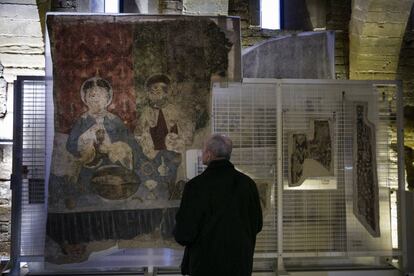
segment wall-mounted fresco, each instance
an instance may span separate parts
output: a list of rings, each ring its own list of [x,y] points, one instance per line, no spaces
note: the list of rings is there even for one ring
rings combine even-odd
[[[84,261],[90,254],[113,246],[144,247],[163,247],[174,246],[171,233],[183,186],[186,181],[186,149],[201,148],[201,142],[210,129],[210,90],[211,81],[240,81],[240,46],[239,19],[223,17],[147,16],[57,15],[51,14],[47,19],[53,65],[54,141],[49,184],[48,215],[45,259],[52,263],[68,263]]]

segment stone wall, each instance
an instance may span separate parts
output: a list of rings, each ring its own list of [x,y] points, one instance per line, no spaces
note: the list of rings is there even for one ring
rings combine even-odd
[[[414,0],[399,0],[398,3],[394,1],[376,0],[353,0],[352,14],[349,27],[350,47],[350,79],[359,80],[395,80],[397,76],[398,63],[400,50],[406,26]]]
[[[44,75],[44,69],[45,65],[44,56],[44,47],[43,38],[36,1],[32,0],[0,0],[0,62],[4,67],[4,76],[7,82],[13,82],[17,75]]]
[[[401,48],[399,59],[398,69],[397,74],[397,79],[403,80],[404,92],[404,103],[411,106],[414,106],[414,5],[411,11],[410,18],[407,24]]]
[[[0,256],[8,255],[10,247],[10,233],[11,213],[10,190],[10,180],[12,156],[12,145],[0,145],[0,209]]]
[[[36,0],[0,0],[0,68],[4,67],[4,71],[0,73],[0,190],[0,256],[9,255],[10,245],[10,220],[11,202],[10,179],[12,164],[12,149],[13,125],[13,82],[18,75],[44,75],[45,64],[44,59],[44,47],[43,38]]]
[[[335,67],[336,79],[349,79],[349,22],[351,14],[351,0],[328,0],[326,8],[327,13],[326,16],[326,30],[335,30]]]
[[[242,63],[243,65],[243,78],[283,78],[316,79],[335,79],[334,68],[334,50],[335,37],[333,31],[320,31],[318,32],[305,32],[298,34],[277,38],[273,38],[254,46],[244,50]]]
[[[414,168],[413,164],[414,158],[414,6],[413,6],[406,28],[400,51],[397,74],[397,78],[403,81],[404,104],[405,104],[404,110],[405,124],[404,130],[405,134],[405,152],[406,178],[409,189],[414,190]]]
[[[239,16],[241,21],[241,38],[242,48],[244,49],[252,46],[270,38],[285,36],[294,33],[300,32],[300,30],[271,30],[259,28],[261,27],[256,24],[257,19],[250,16],[250,10],[254,9],[252,5],[256,6],[256,2],[249,0],[229,0],[228,16]]]
[[[349,79],[349,29],[348,27],[351,14],[351,0],[329,0],[324,2],[318,1],[307,1],[302,0],[286,1],[283,13],[284,15],[284,30],[266,30],[252,24],[249,13],[251,1],[247,0],[229,0],[229,15],[240,16],[241,20],[241,29],[242,47],[245,49],[270,38],[281,37],[309,30],[318,29],[335,30],[335,71],[336,79]],[[323,5],[322,11],[315,8],[322,3]],[[305,13],[307,19],[300,17]]]
[[[227,15],[228,13],[228,0],[218,0],[212,1],[198,0],[183,0],[183,13],[191,15]]]

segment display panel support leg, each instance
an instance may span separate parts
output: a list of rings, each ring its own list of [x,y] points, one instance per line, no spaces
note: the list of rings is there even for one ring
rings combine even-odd
[[[286,270],[284,265],[283,256],[282,258],[281,256],[277,258],[277,266],[275,275],[277,276],[282,275],[289,275],[289,274]]]
[[[277,266],[275,270],[277,275],[288,275],[285,269],[282,255],[283,251],[283,146],[282,142],[283,138],[283,130],[282,126],[283,122],[282,97],[282,88],[280,83],[277,83],[276,90],[277,122],[277,173],[277,241],[278,251]]]
[[[11,256],[10,261],[11,263],[10,276],[16,276],[20,275],[21,229],[22,195],[21,197],[22,192],[21,188],[22,182],[22,159],[23,137],[22,132],[23,120],[22,122],[23,111],[22,98],[23,100],[22,89],[22,80],[19,76],[14,85],[14,114],[13,121],[14,119],[13,142],[13,164],[11,182],[12,197],[11,240],[11,246],[10,250]]]
[[[144,271],[144,276],[153,276],[157,275],[157,268],[154,268],[154,266],[148,266]]]

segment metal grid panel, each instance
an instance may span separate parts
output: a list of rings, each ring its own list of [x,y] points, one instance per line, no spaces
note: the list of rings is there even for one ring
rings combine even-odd
[[[386,123],[378,118],[379,107],[377,94],[374,90],[371,83],[360,84],[336,84],[332,83],[290,84],[284,86],[282,95],[285,120],[283,128],[284,134],[284,154],[287,154],[286,132],[309,127],[309,118],[332,117],[334,122],[335,162],[336,189],[330,190],[293,191],[285,190],[283,195],[284,201],[284,250],[288,252],[306,252],[329,253],[345,251],[347,255],[364,256],[371,256],[392,255],[390,239],[390,214],[388,180],[390,175],[388,154],[389,150],[389,145],[386,134],[388,130]],[[355,194],[353,188],[353,158],[354,146],[353,142],[354,128],[354,119],[353,108],[355,102],[366,102],[368,106],[368,119],[376,126],[376,144],[379,203],[381,237],[373,237],[362,225],[357,219],[353,211],[353,203],[355,199]],[[288,158],[284,158],[284,177],[287,177],[286,173]]]
[[[283,256],[295,257],[332,256],[391,256],[389,187],[396,184],[396,164],[390,162],[390,149],[389,122],[395,120],[395,102],[378,101],[378,94],[374,90],[371,82],[297,81],[268,81],[254,80],[252,84],[246,81],[241,85],[231,85],[227,88],[214,87],[213,97],[214,131],[227,134],[236,142],[232,161],[255,179],[260,178],[259,166],[264,172],[269,164],[276,168],[276,131],[270,143],[264,143],[256,133],[270,134],[269,130],[277,131],[276,119],[277,115],[276,94],[277,85],[281,85],[283,146]],[[376,125],[376,144],[379,198],[380,227],[381,237],[373,238],[357,219],[353,211],[353,154],[354,116],[351,111],[355,101],[367,101],[369,108],[369,120]],[[311,119],[330,119],[333,135],[332,148],[334,152],[333,162],[334,170],[334,177],[328,177],[331,181],[316,181],[306,187],[292,188],[288,186],[288,140],[291,133],[299,131],[309,132]],[[276,209],[270,212],[273,218],[266,217],[269,232],[259,236],[257,252],[277,252]],[[265,124],[259,119],[264,105],[273,109]],[[276,183],[272,188],[272,207],[276,208]],[[261,153],[263,149],[272,155],[271,159],[262,158]],[[395,101],[395,89],[389,93]],[[273,168],[273,181],[277,178]],[[272,244],[268,248],[262,245]],[[389,113],[383,113],[386,108]]]
[[[380,112],[380,104],[378,92],[370,85],[352,86],[346,91],[345,126],[347,130],[347,139],[349,147],[353,148],[352,141],[353,138],[351,133],[354,127],[354,102],[364,102],[368,103],[367,118],[371,123],[375,124],[376,130],[376,153],[378,188],[379,212],[379,221],[380,237],[375,237],[371,236],[353,214],[353,201],[355,196],[352,185],[353,183],[353,160],[352,151],[345,150],[345,167],[350,168],[345,175],[347,206],[347,224],[348,244],[347,249],[349,253],[359,255],[364,254],[369,256],[382,255],[392,255],[390,215],[390,200],[389,179],[391,175],[389,158],[388,158],[390,147],[388,139],[388,127],[385,119]]]
[[[45,82],[42,80],[23,80],[21,87],[23,112],[22,117],[23,126],[22,137],[22,160],[23,172],[21,202],[22,206],[21,223],[21,242],[20,255],[26,257],[35,256],[39,256],[43,255],[44,249],[45,224],[46,218],[45,212],[46,208],[45,201],[46,197],[45,190],[45,127],[46,121],[45,110]]]
[[[276,223],[276,193],[275,188],[276,166],[276,110],[275,85],[244,85],[236,84],[226,88],[222,88],[215,86],[213,94],[213,132],[225,134],[229,136],[233,141],[233,151],[231,160],[237,168],[252,177],[258,185],[264,207],[264,226],[262,232],[258,235],[256,245],[256,252],[273,252],[277,250]]]
[[[379,111],[379,122],[380,126],[379,130],[378,149],[379,154],[377,158],[379,158],[382,168],[379,169],[378,176],[390,190],[390,215],[392,246],[392,248],[399,249],[398,240],[398,234],[397,201],[398,179],[397,141],[397,102],[396,98],[397,92],[397,86],[383,85],[377,85],[375,88],[378,99]]]
[[[396,122],[397,110],[396,94],[397,86],[390,86],[376,85],[374,93],[378,99],[378,117],[379,123],[377,144],[378,152],[377,158],[381,161],[379,163],[378,178],[385,180],[384,185],[392,189],[398,189],[397,142]]]
[[[288,253],[315,252],[343,252],[346,248],[346,222],[343,173],[344,164],[343,164],[341,148],[344,142],[343,138],[344,134],[341,126],[343,105],[342,98],[342,88],[335,85],[307,84],[287,84],[282,86],[283,130],[283,156],[284,187],[288,187],[288,170],[289,166],[288,145],[291,133],[307,133],[312,136],[311,122],[315,120],[329,120],[331,131],[333,135],[331,149],[334,153],[333,163],[336,182],[326,188],[322,181],[316,181],[306,189],[301,188],[305,183],[295,189],[285,189],[283,193],[283,229],[284,251]]]

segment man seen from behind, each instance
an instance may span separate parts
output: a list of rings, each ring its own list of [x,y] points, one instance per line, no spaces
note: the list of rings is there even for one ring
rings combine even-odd
[[[257,234],[262,230],[262,212],[257,189],[255,183],[251,178],[235,169],[233,164],[229,161],[232,150],[232,142],[229,138],[219,134],[214,134],[205,141],[202,157],[203,164],[207,165],[206,171],[187,182],[184,191],[180,207],[176,217],[176,226],[174,230],[174,236],[177,242],[186,247],[181,267],[182,275],[201,276],[250,276],[252,272],[253,256]]]

